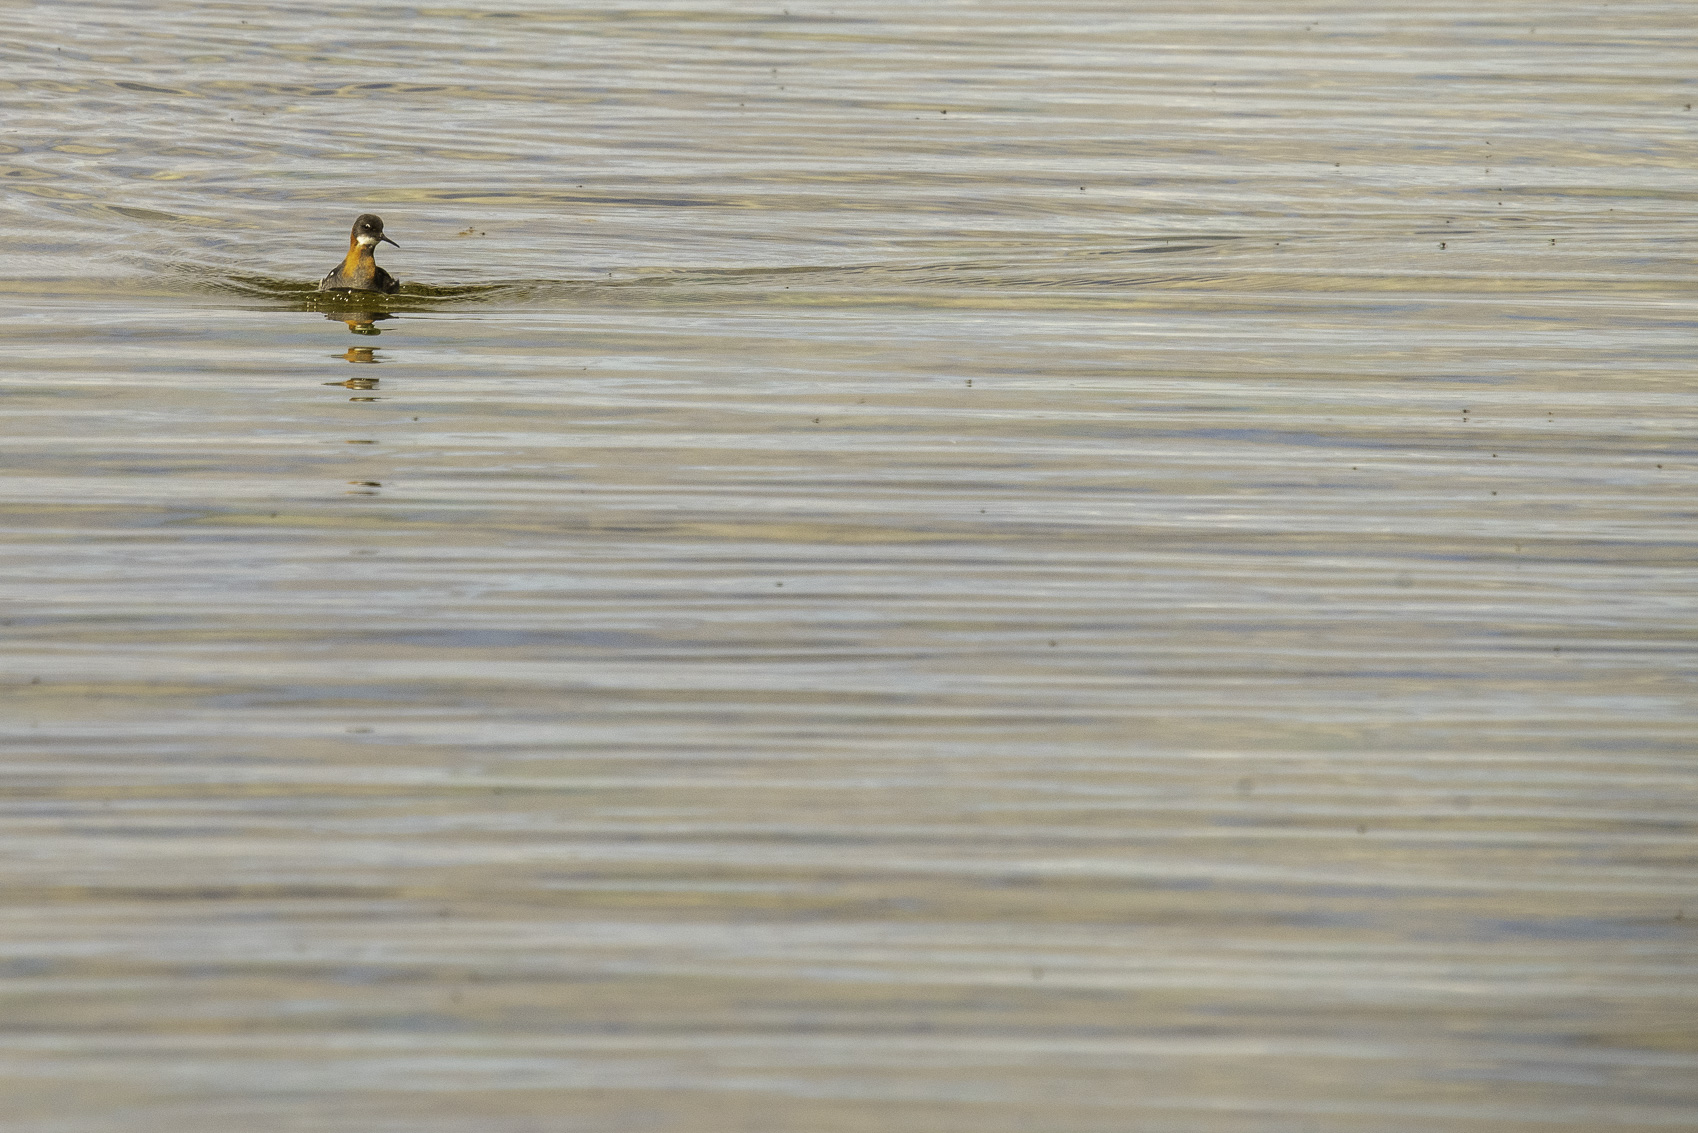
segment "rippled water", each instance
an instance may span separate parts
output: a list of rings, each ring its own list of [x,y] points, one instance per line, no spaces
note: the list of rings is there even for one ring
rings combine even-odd
[[[655,6],[50,3],[2,8],[0,467],[0,767],[0,1127],[10,1131],[1014,1133],[1662,1130],[1698,1124],[1694,727],[1698,48],[1687,3],[1436,3],[1384,12],[1360,5],[792,2]],[[384,216],[402,296],[352,303],[313,291],[362,210]]]

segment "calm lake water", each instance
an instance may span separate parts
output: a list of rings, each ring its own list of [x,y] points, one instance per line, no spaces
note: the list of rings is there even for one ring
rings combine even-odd
[[[9,1133],[1528,1133],[1691,1129],[1698,1124],[1698,617],[1698,44],[1691,3],[985,2],[350,5],[84,1],[0,7],[0,240],[0,894],[0,1128]],[[333,302],[312,291],[366,210],[400,243],[379,258],[409,285],[388,302]]]

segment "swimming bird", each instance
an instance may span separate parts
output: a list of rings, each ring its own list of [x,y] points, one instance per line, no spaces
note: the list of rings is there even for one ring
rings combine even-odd
[[[392,295],[400,290],[400,281],[376,264],[373,250],[380,241],[400,246],[383,234],[383,219],[373,214],[362,214],[355,221],[351,231],[348,251],[342,263],[326,275],[318,286],[320,291],[339,290],[372,291]]]

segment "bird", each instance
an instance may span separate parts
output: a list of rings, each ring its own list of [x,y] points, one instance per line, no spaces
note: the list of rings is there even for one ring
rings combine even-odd
[[[392,295],[400,290],[401,282],[375,263],[373,250],[380,241],[399,247],[397,243],[384,235],[382,218],[368,213],[358,216],[352,227],[348,251],[342,263],[327,274],[319,284],[319,291],[368,291]]]

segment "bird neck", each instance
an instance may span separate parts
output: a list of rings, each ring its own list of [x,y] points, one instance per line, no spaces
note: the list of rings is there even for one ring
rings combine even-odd
[[[370,268],[376,266],[372,246],[360,244],[357,239],[351,239],[350,246],[343,263],[343,271],[351,275],[359,272],[361,268]]]

